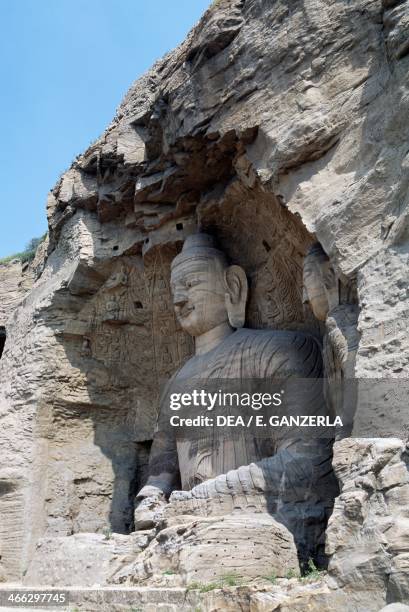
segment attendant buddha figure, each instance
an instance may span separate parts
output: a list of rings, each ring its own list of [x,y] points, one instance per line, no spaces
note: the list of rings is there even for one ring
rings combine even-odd
[[[352,429],[357,400],[357,387],[355,379],[355,365],[359,339],[359,334],[357,328],[359,309],[357,304],[349,302],[342,297],[348,293],[338,277],[327,255],[319,243],[315,243],[310,248],[305,258],[303,268],[304,302],[309,304],[313,313],[317,319],[325,324],[323,344],[324,390],[327,405],[332,416],[341,416],[343,423],[343,428],[337,432],[336,438],[345,437]]]

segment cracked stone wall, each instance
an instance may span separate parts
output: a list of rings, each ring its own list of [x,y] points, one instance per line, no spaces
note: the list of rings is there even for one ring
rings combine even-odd
[[[251,327],[303,329],[320,337],[322,331],[302,304],[302,259],[311,242],[319,239],[343,281],[358,288],[360,309],[357,377],[404,377],[409,363],[409,342],[406,321],[409,304],[408,273],[408,154],[409,66],[408,2],[388,0],[221,0],[212,5],[181,46],[160,60],[130,88],[106,132],[77,159],[49,194],[47,209],[49,225],[49,250],[37,267],[35,283],[7,326],[7,342],[1,362],[0,503],[0,573],[3,580],[19,579],[27,568],[38,539],[109,529],[125,534],[132,528],[133,495],[144,479],[160,385],[192,352],[191,340],[178,327],[170,304],[169,265],[186,236],[200,227],[216,235],[231,259],[245,268],[252,287],[246,322]]]

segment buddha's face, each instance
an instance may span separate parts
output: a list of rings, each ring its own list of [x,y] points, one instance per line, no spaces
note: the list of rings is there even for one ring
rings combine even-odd
[[[183,329],[192,336],[198,336],[229,320],[225,300],[226,291],[223,279],[223,266],[217,259],[197,257],[180,262],[173,267],[171,275],[171,285],[176,316]]]
[[[304,297],[304,301],[309,303],[316,318],[322,321],[326,319],[332,302],[336,297],[337,291],[336,278],[330,262],[318,256],[311,255],[306,258],[303,270],[303,281],[305,293]]]

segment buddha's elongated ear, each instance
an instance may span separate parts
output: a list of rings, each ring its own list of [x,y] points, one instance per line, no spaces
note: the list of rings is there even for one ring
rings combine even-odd
[[[245,272],[240,266],[232,265],[225,269],[224,274],[224,282],[226,291],[225,296],[225,301],[230,325],[235,328],[240,328],[244,326],[246,304],[248,292],[248,284]]]

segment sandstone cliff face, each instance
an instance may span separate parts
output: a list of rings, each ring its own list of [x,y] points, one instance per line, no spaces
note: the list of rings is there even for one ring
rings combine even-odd
[[[43,271],[7,326],[7,348],[1,360],[0,503],[0,574],[4,580],[18,580],[28,569],[38,540],[106,529],[127,534],[132,527],[133,496],[143,481],[158,404],[159,381],[170,375],[192,352],[191,341],[176,324],[171,304],[168,266],[187,235],[199,226],[217,236],[232,261],[244,267],[252,285],[247,324],[251,327],[304,329],[320,336],[320,330],[302,303],[302,259],[311,241],[319,240],[342,278],[358,289],[360,309],[357,377],[406,377],[409,363],[408,317],[409,307],[408,269],[409,235],[408,207],[409,157],[408,3],[397,0],[220,0],[214,3],[180,47],[164,58],[132,86],[105,133],[76,160],[49,195],[47,207],[50,241]]]
[[[6,264],[0,264],[0,358],[3,352],[6,338],[6,323],[13,311],[17,306],[23,297],[23,293],[21,289],[22,273],[22,266],[20,260],[14,260]]]
[[[11,316],[12,312],[22,298],[20,287],[22,272],[22,266],[20,260],[15,260],[5,264],[0,264],[1,283],[0,288],[0,323],[1,327],[5,327],[7,319]]]

